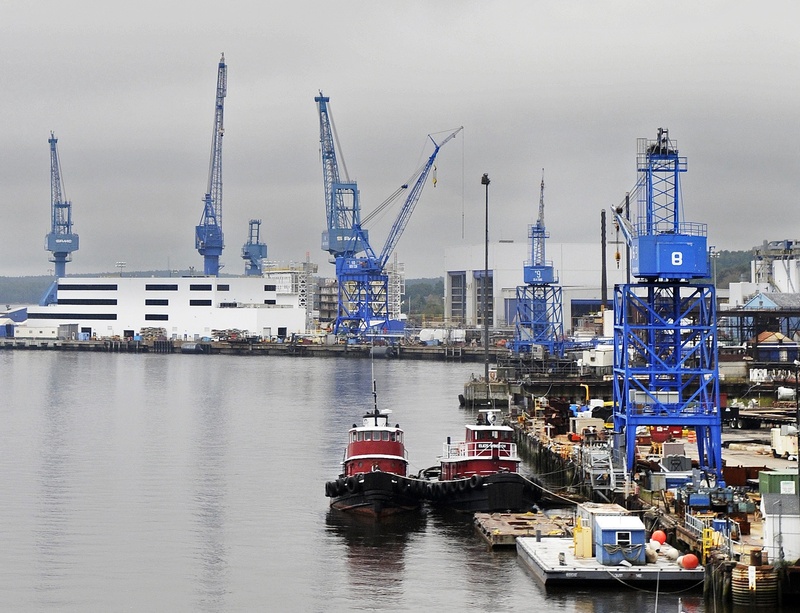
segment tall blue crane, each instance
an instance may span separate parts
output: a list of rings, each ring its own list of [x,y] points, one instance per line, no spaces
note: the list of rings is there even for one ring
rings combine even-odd
[[[333,329],[334,333],[349,333],[361,337],[386,331],[389,326],[389,303],[388,278],[385,267],[408,223],[441,147],[458,134],[462,128],[453,131],[438,144],[430,134],[429,137],[435,149],[426,162],[411,177],[374,211],[362,221],[357,183],[349,179],[343,162],[340,174],[335,131],[328,104],[330,99],[321,93],[315,99],[319,113],[321,154],[325,192],[327,228],[322,235],[322,248],[330,253],[335,262],[338,287],[338,312]],[[401,195],[407,191],[407,195],[382,249],[378,254],[371,246],[365,225],[383,211]]]
[[[700,469],[722,485],[721,424],[714,285],[698,282],[709,275],[706,224],[681,221],[679,177],[687,169],[686,158],[679,156],[676,142],[670,139],[667,129],[658,129],[656,140],[638,139],[637,169],[640,176],[636,186],[638,205],[635,223],[623,216],[624,205],[613,209],[616,221],[629,245],[631,253],[631,273],[640,281],[616,286],[614,294],[614,431],[624,434],[625,457],[629,471],[635,469],[636,431],[639,426],[681,426],[696,429]]]
[[[562,288],[556,284],[558,280],[552,262],[546,259],[545,244],[548,237],[544,220],[544,174],[542,174],[537,222],[529,227],[531,259],[524,263],[524,280],[526,285],[516,287],[516,303],[515,334],[511,347],[515,353],[531,353],[534,345],[539,345],[545,348],[549,354],[559,357],[563,354],[563,321]]]
[[[214,123],[212,135],[212,144],[209,167],[208,186],[204,199],[204,206],[200,224],[196,226],[196,247],[198,251],[204,258],[204,274],[212,276],[218,276],[220,267],[219,258],[224,247],[224,239],[222,227],[222,141],[224,132],[223,121],[224,100],[226,96],[227,86],[227,69],[223,52],[218,67]]]
[[[54,263],[54,272],[56,278],[64,277],[66,273],[66,262],[71,261],[71,254],[79,248],[79,236],[72,232],[72,204],[65,196],[61,177],[60,162],[57,150],[57,139],[52,132],[48,141],[50,148],[51,206],[51,231],[47,234],[45,249],[51,252],[52,256],[50,261]]]
[[[245,261],[245,276],[262,276],[263,266],[262,262],[267,256],[267,245],[260,241],[260,230],[261,220],[253,219],[249,221],[249,236],[248,241],[242,246],[242,257]]]

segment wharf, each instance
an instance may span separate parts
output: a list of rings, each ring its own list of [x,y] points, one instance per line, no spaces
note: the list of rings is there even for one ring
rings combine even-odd
[[[499,547],[514,547],[517,537],[531,537],[538,536],[548,538],[556,538],[570,535],[572,529],[570,522],[559,516],[550,516],[540,513],[475,513],[474,522],[476,530],[479,534],[492,548]]]
[[[98,339],[84,340],[4,338],[0,340],[0,349],[49,350],[132,353],[181,353],[211,355],[252,355],[271,356],[369,358],[396,359],[465,362],[484,362],[485,354],[482,348],[440,345],[436,346],[411,345],[374,346],[367,344],[342,344],[330,345],[295,342],[206,341],[195,341],[168,339],[164,340],[152,340]],[[508,351],[501,348],[490,348],[490,362],[497,362],[498,355]]]
[[[700,588],[704,580],[704,568],[688,569],[681,568],[677,563],[660,555],[655,563],[643,565],[603,565],[594,558],[575,558],[572,538],[537,539],[532,537],[520,537],[515,540],[518,557],[533,574],[546,586],[557,585],[577,585],[580,581],[584,584],[635,587],[663,585]]]

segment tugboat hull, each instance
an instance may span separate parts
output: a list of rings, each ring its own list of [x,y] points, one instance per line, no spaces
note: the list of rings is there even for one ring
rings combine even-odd
[[[417,480],[386,472],[375,471],[338,479],[325,484],[325,494],[331,499],[330,506],[338,510],[376,517],[383,517],[419,509],[422,501],[421,490]]]
[[[541,500],[541,490],[537,483],[530,481],[518,473],[496,473],[486,476],[474,475],[468,479],[462,479],[446,481],[432,481],[427,484],[425,497],[432,506],[470,513],[483,512],[527,512]]]

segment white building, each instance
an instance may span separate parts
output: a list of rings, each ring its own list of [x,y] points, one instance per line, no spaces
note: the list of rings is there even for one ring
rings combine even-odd
[[[250,335],[264,337],[284,337],[305,332],[309,303],[298,289],[297,273],[273,272],[263,277],[169,277],[153,278],[131,277],[69,277],[58,279],[57,304],[28,308],[27,326],[56,326],[66,324],[78,324],[81,333],[93,337],[133,337],[148,328],[164,328],[167,338],[193,340],[210,336],[213,330],[246,330]]]
[[[445,252],[445,319],[454,324],[469,327],[479,327],[478,314],[481,308],[481,295],[485,264],[485,244],[448,248]],[[559,280],[554,285],[562,286],[563,318],[565,331],[571,328],[571,301],[578,299],[600,300],[602,284],[602,252],[600,243],[548,243],[546,255],[553,265]],[[516,287],[524,284],[523,266],[531,257],[529,243],[506,241],[489,244],[489,292],[492,299],[488,309],[491,316],[490,328],[512,327],[516,310]],[[607,283],[608,299],[613,299],[614,285],[626,283],[625,245],[606,244]],[[621,256],[618,267],[615,256],[618,250]]]

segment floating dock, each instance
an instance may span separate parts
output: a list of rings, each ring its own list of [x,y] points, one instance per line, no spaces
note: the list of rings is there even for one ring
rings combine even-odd
[[[657,585],[691,588],[701,588],[704,580],[704,568],[700,566],[691,570],[682,568],[675,562],[659,556],[657,562],[643,565],[603,565],[593,557],[575,558],[573,538],[559,538],[539,539],[528,537],[520,537],[515,540],[518,557],[545,586],[560,585],[574,585],[588,582],[594,585],[622,586],[637,588],[645,586],[651,587]]]
[[[514,547],[517,538],[527,536],[553,538],[564,537],[571,534],[571,522],[559,516],[550,516],[540,513],[532,513],[475,513],[474,522],[476,530],[480,535],[492,548],[499,547]]]

